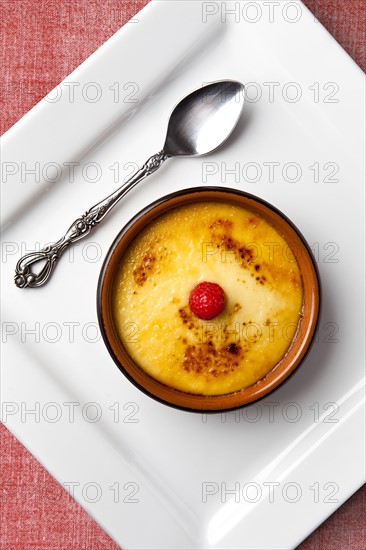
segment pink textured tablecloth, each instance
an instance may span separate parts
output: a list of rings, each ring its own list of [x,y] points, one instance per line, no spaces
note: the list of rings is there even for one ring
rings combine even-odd
[[[146,4],[148,0],[72,0],[1,0],[2,52],[1,134],[10,127]],[[117,550],[117,546],[17,440],[1,425],[1,462],[2,490],[0,519],[1,523],[0,548],[4,550]],[[301,550],[366,550],[366,491],[364,486],[321,526],[300,546]],[[306,4],[360,66],[365,70],[366,66],[365,30],[366,0],[305,0]]]

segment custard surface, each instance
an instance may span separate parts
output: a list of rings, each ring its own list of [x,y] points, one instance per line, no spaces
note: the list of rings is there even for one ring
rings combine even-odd
[[[204,395],[223,395],[251,386],[271,371],[287,351],[295,335],[302,310],[303,294],[301,274],[291,247],[267,221],[242,207],[219,202],[202,202],[179,207],[157,218],[134,239],[123,256],[117,273],[114,291],[113,315],[121,339],[127,351],[137,364],[151,376],[170,387],[190,393]],[[211,321],[200,320],[190,310],[188,303],[190,291],[202,280],[220,284],[226,295],[225,311]]]

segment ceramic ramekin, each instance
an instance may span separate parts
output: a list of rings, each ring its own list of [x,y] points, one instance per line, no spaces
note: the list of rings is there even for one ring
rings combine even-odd
[[[210,412],[228,410],[247,405],[267,395],[274,390],[288,378],[300,364],[306,355],[313,340],[318,320],[320,303],[320,289],[318,273],[311,251],[304,238],[291,221],[283,214],[270,204],[254,196],[237,190],[219,187],[198,187],[184,190],[164,196],[145,208],[132,219],[127,224],[116,237],[108,252],[100,274],[97,295],[98,318],[102,335],[111,356],[120,370],[132,383],[149,396],[167,405],[186,410],[200,412],[205,411]],[[118,335],[112,312],[114,281],[118,267],[128,246],[144,227],[161,215],[176,207],[193,203],[214,201],[223,202],[244,207],[263,218],[274,227],[281,236],[289,243],[298,263],[301,272],[303,284],[303,310],[296,334],[285,355],[266,376],[250,387],[226,395],[212,396],[195,395],[171,388],[152,378],[131,359]]]

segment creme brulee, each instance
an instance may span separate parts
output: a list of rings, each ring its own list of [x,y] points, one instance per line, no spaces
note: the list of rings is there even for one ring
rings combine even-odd
[[[132,241],[124,255],[117,274],[114,292],[113,314],[120,338],[131,357],[145,372],[167,386],[190,393],[204,395],[220,395],[234,392],[254,384],[272,370],[286,353],[296,333],[302,310],[303,292],[301,273],[291,247],[267,221],[257,215],[239,206],[215,202],[203,202],[179,207],[159,217],[149,225]],[[226,305],[221,314],[209,321],[201,320],[191,312],[188,302],[191,290],[202,280],[218,283],[226,294]]]

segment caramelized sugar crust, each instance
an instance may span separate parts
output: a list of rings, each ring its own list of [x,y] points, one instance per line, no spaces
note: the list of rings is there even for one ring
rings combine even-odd
[[[242,207],[216,202],[208,202],[181,206],[161,216],[144,229],[129,246],[119,266],[114,291],[113,315],[121,340],[134,361],[152,377],[173,388],[200,395],[222,395],[234,392],[254,384],[272,370],[289,348],[295,336],[302,311],[303,293],[301,274],[292,248],[267,221]],[[195,285],[203,281],[215,282],[222,287],[226,295],[226,307],[220,315],[211,321],[200,320],[190,310],[188,302],[190,292]]]

